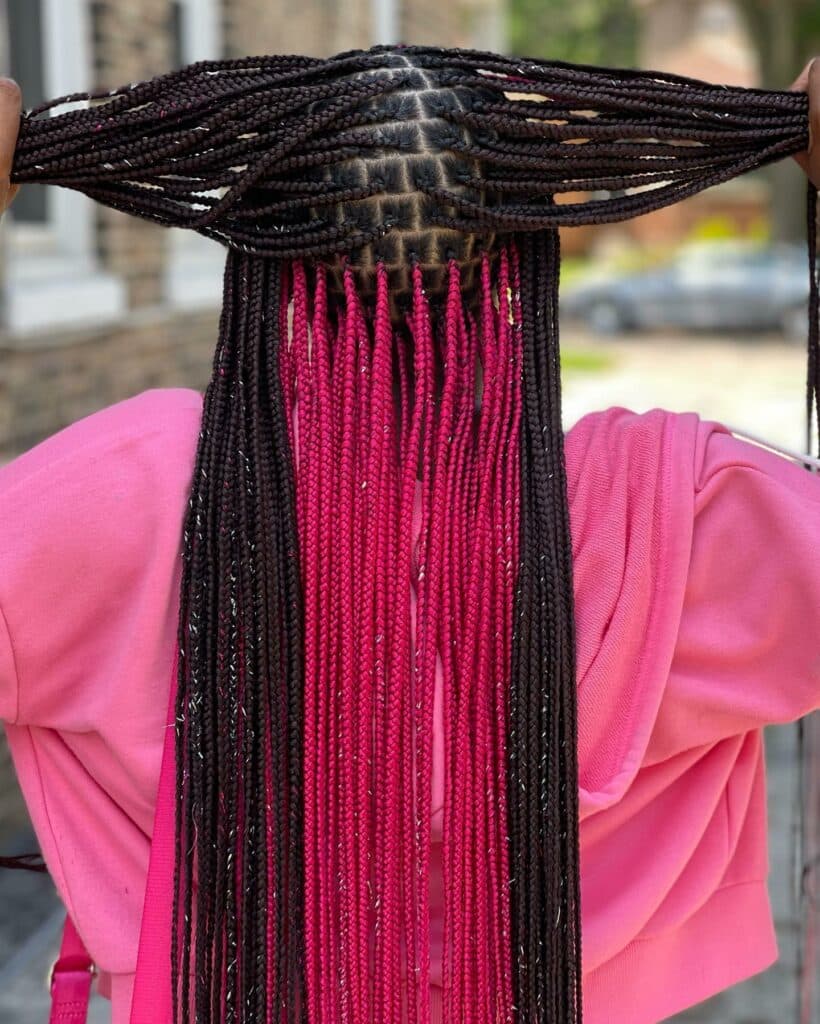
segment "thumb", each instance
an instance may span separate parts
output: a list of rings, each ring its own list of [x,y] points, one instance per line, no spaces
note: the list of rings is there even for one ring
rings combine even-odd
[[[0,213],[3,213],[19,189],[19,184],[11,185],[10,177],[19,128],[22,100],[20,88],[14,80],[7,78],[0,78]]]
[[[808,70],[807,83],[807,91],[809,99],[809,139],[807,153],[807,173],[814,184],[820,189],[820,60],[814,58],[810,63]]]

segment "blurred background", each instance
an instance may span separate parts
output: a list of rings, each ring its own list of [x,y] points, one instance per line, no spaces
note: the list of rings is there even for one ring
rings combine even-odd
[[[726,84],[786,89],[820,45],[820,7],[815,0],[453,0],[300,0],[0,0],[0,70],[19,81],[27,109],[58,95],[141,80],[195,60],[277,52],[324,55],[377,43],[402,42],[468,47],[575,62],[657,69]],[[589,410],[621,404],[640,412],[655,406],[693,412],[805,452],[805,350],[807,283],[805,178],[791,159],[623,224],[562,230],[562,334],[565,428]],[[186,232],[139,222],[64,190],[24,186],[0,227],[0,462],[6,461],[83,415],[151,387],[180,385],[205,390],[215,344],[224,252],[217,244]],[[801,919],[797,906],[798,805],[804,808],[807,835],[818,836],[817,715],[805,723],[807,743],[802,790],[795,725],[766,729],[772,895],[781,957],[770,969],[674,1018],[675,1022],[741,1024],[820,1021],[816,870],[803,880],[815,908]],[[39,1024],[47,1019],[46,971],[57,950],[62,914],[49,876],[0,871],[0,1023]],[[0,732],[0,855],[37,848]],[[95,997],[91,1020],[108,1021],[108,1003]]]

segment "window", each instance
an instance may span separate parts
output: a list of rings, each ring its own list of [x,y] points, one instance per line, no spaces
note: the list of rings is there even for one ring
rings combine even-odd
[[[371,11],[372,37],[374,44],[391,44],[399,41],[399,13],[397,0],[371,0]]]
[[[11,75],[20,85],[26,107],[31,108],[38,105],[46,99],[43,52],[42,9],[42,0],[8,0],[9,38],[9,63]],[[31,224],[44,224],[47,220],[47,199],[45,186],[29,185],[19,193],[13,211],[15,221]]]
[[[172,306],[189,309],[195,309],[219,304],[222,293],[222,277],[225,259],[225,249],[221,244],[187,229],[171,228],[170,233],[169,255],[165,283],[166,299]],[[196,61],[222,58],[221,32],[219,21],[219,0],[171,0],[169,12],[169,28],[171,52],[171,67],[177,68]]]
[[[123,283],[111,274],[103,273],[96,264],[93,229],[93,204],[87,197],[64,188],[26,185],[19,193],[4,219],[3,230],[7,232],[4,325],[11,336],[54,326],[82,324],[119,317],[126,306]],[[10,72],[21,85],[24,107],[29,110],[47,98],[90,88],[90,70],[86,0],[8,0],[8,34],[10,49]]]
[[[169,17],[171,49],[171,68],[175,69],[183,66],[187,63],[185,50],[187,21],[187,5],[180,0],[171,0]]]
[[[220,58],[222,51],[219,21],[219,3],[215,0],[170,0],[170,23],[172,67],[178,67],[200,60]]]

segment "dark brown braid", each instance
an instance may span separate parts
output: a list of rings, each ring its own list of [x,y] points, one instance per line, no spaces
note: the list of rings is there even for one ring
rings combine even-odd
[[[571,551],[561,415],[557,284],[560,255],[558,229],[527,234],[523,240],[521,288],[524,363],[521,462],[520,568],[516,593],[516,631],[514,635],[510,720],[510,785],[519,798],[510,801],[514,951],[518,954],[516,1006],[528,1008],[524,1020],[573,1021],[581,1017],[581,956],[579,870],[577,846],[578,808],[577,774],[569,769],[577,761],[575,723],[575,649]]]
[[[163,224],[191,228],[228,246],[222,313],[211,381],[208,385],[185,525],[180,611],[177,716],[177,850],[172,967],[176,1020],[261,1021],[270,1005],[277,1020],[306,1021],[303,832],[303,608],[291,443],[281,376],[293,262],[301,259],[328,272],[328,297],[342,306],[346,260],[355,271],[362,296],[373,298],[377,263],[389,271],[391,318],[401,332],[418,266],[434,311],[444,302],[449,264],[460,264],[465,305],[471,306],[481,260],[513,237],[519,252],[522,372],[520,545],[511,658],[507,780],[515,1020],[529,1024],[574,1024],[582,1019],[574,623],[571,543],[561,418],[558,320],[559,226],[616,221],[647,212],[806,148],[808,102],[805,94],[713,85],[668,73],[597,67],[432,47],[375,47],[321,59],[290,55],[206,62],[104,93],[79,93],[47,102],[23,116],[11,181],[61,184],[125,212]],[[816,407],[820,390],[817,281],[813,271],[809,311],[807,407]],[[808,189],[809,255],[816,264],[816,190]],[[59,114],[55,108],[78,99],[91,105]],[[268,802],[264,782],[267,769],[278,781]],[[589,193],[591,199],[563,202],[564,193]]]

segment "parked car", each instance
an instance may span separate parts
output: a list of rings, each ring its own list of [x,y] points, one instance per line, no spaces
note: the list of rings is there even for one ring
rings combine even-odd
[[[806,248],[798,244],[698,243],[684,246],[673,260],[659,268],[617,275],[612,273],[590,275],[563,289],[561,297],[561,314],[583,320],[595,333],[606,334],[663,326],[716,330],[780,330],[794,341],[806,339],[809,272]]]

